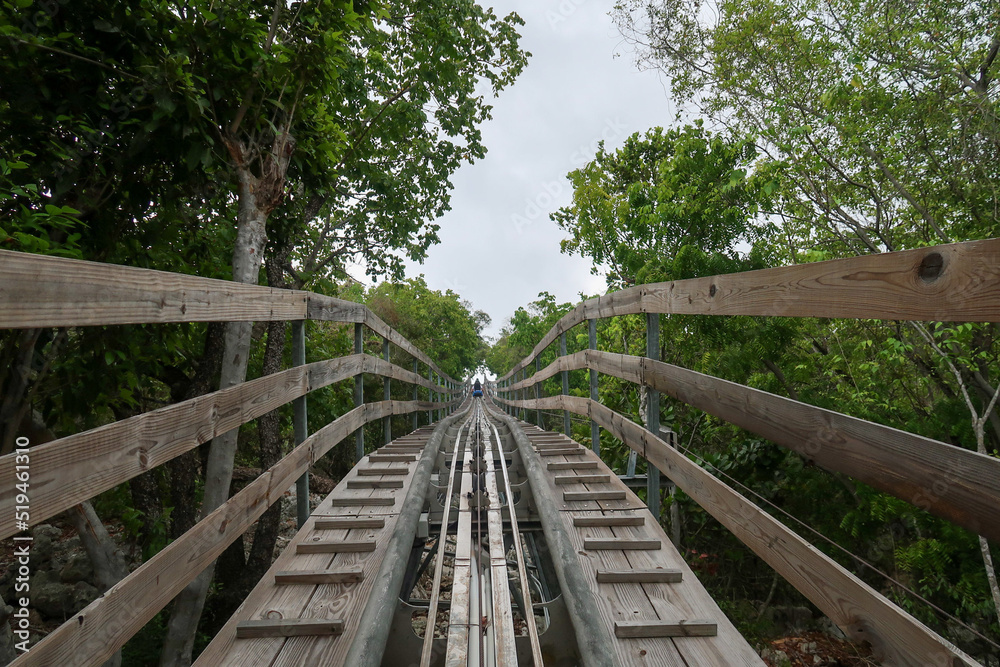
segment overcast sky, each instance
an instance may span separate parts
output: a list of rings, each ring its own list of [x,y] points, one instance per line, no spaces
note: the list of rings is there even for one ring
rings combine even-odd
[[[567,174],[593,157],[599,140],[618,148],[631,133],[670,124],[675,114],[663,84],[655,72],[639,72],[629,46],[623,43],[608,14],[611,1],[592,0],[482,0],[483,5],[492,4],[498,17],[515,10],[524,20],[521,46],[533,54],[519,80],[494,100],[493,119],[482,128],[488,154],[484,160],[462,167],[453,178],[452,210],[439,220],[441,243],[431,248],[424,264],[408,263],[406,275],[424,274],[431,289],[455,291],[493,319],[487,334],[494,337],[518,307],[529,303],[543,290],[554,294],[559,302],[578,302],[580,293],[604,293],[604,277],[590,275],[590,260],[560,253],[559,241],[566,236],[549,218],[549,214],[572,200]]]

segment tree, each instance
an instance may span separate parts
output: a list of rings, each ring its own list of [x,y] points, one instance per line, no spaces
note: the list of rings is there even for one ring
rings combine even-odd
[[[478,128],[491,109],[477,86],[485,80],[495,95],[519,74],[528,56],[517,47],[516,14],[501,18],[467,0],[394,5],[327,0],[317,3],[184,3],[65,3],[60,0],[29,11],[22,2],[3,2],[0,22],[3,50],[0,105],[1,145],[13,159],[4,163],[0,209],[21,214],[4,221],[0,243],[31,251],[70,252],[91,259],[151,266],[258,283],[263,255],[274,256],[278,270],[268,282],[318,289],[331,288],[349,260],[366,261],[371,274],[400,271],[399,251],[418,259],[436,239],[433,219],[448,207],[451,173],[463,162],[484,155]],[[139,332],[168,331],[171,339],[153,333],[150,346],[130,339],[152,362],[131,368],[130,389],[149,383],[160,400],[166,383],[174,400],[206,389],[217,373],[222,387],[243,380],[252,353],[249,324],[229,325],[223,338],[213,327],[140,327]],[[192,640],[208,579],[205,574],[176,607],[164,664],[189,662]],[[30,334],[3,339],[5,354],[57,372],[70,371],[49,333]],[[209,459],[203,515],[228,497],[236,431],[216,440]],[[18,427],[16,418],[44,386],[40,374],[31,386],[18,379],[0,378],[17,391],[7,392],[0,416],[5,433]],[[173,464],[175,491],[192,490],[193,454]],[[108,379],[108,404],[114,414],[142,408]],[[85,331],[68,339],[97,349],[102,341]],[[274,331],[267,352],[272,367],[282,348]],[[178,351],[173,364],[152,363],[164,348]],[[175,529],[194,519],[178,512]],[[222,337],[225,363],[216,367]],[[269,225],[275,227],[271,245],[266,245]],[[108,420],[106,412],[91,413],[91,418]],[[52,364],[35,361],[44,354]]]

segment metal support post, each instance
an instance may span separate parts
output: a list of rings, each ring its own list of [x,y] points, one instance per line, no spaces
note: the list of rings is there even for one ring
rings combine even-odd
[[[651,463],[647,461],[647,507],[659,523],[660,511],[660,471]],[[646,354],[647,358],[659,361],[659,313],[646,313],[647,342]],[[659,392],[648,387],[647,392],[647,429],[659,438]]]
[[[590,424],[592,451],[600,458],[600,434],[599,427],[595,421],[591,419]],[[598,372],[590,368],[589,372],[590,394],[590,399],[596,403],[598,400]],[[596,323],[596,319],[588,319],[588,326],[589,350],[597,350]]]
[[[412,415],[413,425],[413,431],[417,430],[419,426],[419,411],[414,411]],[[413,401],[418,401],[419,397],[418,393],[419,385],[414,384],[413,389]],[[413,364],[413,372],[416,376],[418,373],[418,360],[414,357]]]
[[[303,527],[310,515],[309,490],[309,474],[308,469],[296,480],[296,491],[297,523],[299,528]],[[293,400],[293,431],[294,445],[300,445],[308,436],[307,409],[307,399],[305,395]],[[301,366],[306,363],[305,340],[305,321],[292,321],[292,366]]]
[[[355,408],[364,404],[363,379],[363,374],[359,373],[355,376],[354,397],[354,402]],[[356,446],[355,463],[359,462],[364,456],[364,425],[355,432]],[[363,324],[359,323],[355,323],[354,338],[354,354],[363,354]]]
[[[542,412],[540,406],[537,406],[537,403],[540,399],[540,384],[542,383],[536,381],[534,387],[534,392],[536,403],[536,425],[540,428],[542,428]],[[536,356],[535,361],[535,374],[537,375],[540,370],[540,356]]]
[[[564,434],[571,438],[571,431],[570,412],[567,410],[563,410],[563,422]],[[561,372],[562,382],[562,393],[565,397],[569,392],[569,372],[565,370]],[[560,357],[565,357],[567,354],[567,347],[566,334],[564,331],[560,336]]]
[[[391,415],[387,415],[383,417],[384,444],[390,443],[392,439],[391,428]],[[384,385],[383,400],[387,401],[391,400],[391,378],[387,376],[384,379]],[[388,338],[383,338],[383,354],[386,361],[390,362],[390,344]]]
[[[433,410],[427,410],[427,416],[428,424],[433,423]],[[432,382],[433,372],[428,364],[427,378],[428,382]],[[433,402],[433,391],[428,387],[428,402]]]

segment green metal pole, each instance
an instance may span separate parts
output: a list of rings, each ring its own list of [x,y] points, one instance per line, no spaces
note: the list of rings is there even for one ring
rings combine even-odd
[[[298,527],[302,528],[310,516],[309,489],[309,474],[307,469],[296,481],[296,495],[297,521]],[[295,445],[301,444],[308,436],[307,407],[307,399],[305,395],[293,400],[293,436]],[[292,321],[292,366],[300,366],[306,364],[305,335],[304,321]]]
[[[419,427],[419,411],[414,411],[412,416],[413,420],[413,431],[417,430]],[[419,397],[418,393],[419,385],[414,384],[413,389],[413,401],[418,401]],[[418,361],[415,357],[413,360],[413,374],[419,374],[418,367]]]
[[[563,410],[563,422],[564,434],[571,437],[570,412],[567,410]],[[562,393],[565,397],[569,392],[569,372],[565,370],[561,372],[562,384]],[[566,334],[564,331],[560,336],[560,356],[564,358],[567,354],[567,347]]]
[[[536,403],[536,425],[540,428],[542,428],[542,412],[540,406],[537,406],[537,403],[540,399],[540,382],[536,382],[534,386],[534,392]],[[537,375],[540,370],[540,356],[536,356],[535,361],[535,374]]]
[[[600,434],[599,427],[595,421],[590,420],[592,451],[600,458]],[[594,369],[589,370],[590,396],[591,400],[596,402],[599,400],[598,395],[598,374]],[[597,350],[596,325],[596,319],[588,319],[588,326],[589,350]]]
[[[383,417],[384,444],[390,443],[392,439],[391,428],[391,415],[387,415]],[[384,379],[384,385],[383,400],[387,401],[391,400],[391,378],[387,376]],[[388,338],[383,338],[383,356],[388,363],[390,359],[390,344]]]
[[[363,379],[363,374],[359,373],[355,376],[354,397],[354,402],[355,408],[364,404]],[[363,354],[363,324],[359,323],[355,323],[354,340],[354,354]],[[356,431],[356,453],[355,460],[357,464],[364,456],[364,425]]]
[[[647,507],[659,523],[660,511],[660,471],[651,463],[647,461]],[[646,313],[647,347],[646,354],[647,358],[659,361],[659,313]],[[647,392],[647,429],[659,438],[659,392],[648,387]]]

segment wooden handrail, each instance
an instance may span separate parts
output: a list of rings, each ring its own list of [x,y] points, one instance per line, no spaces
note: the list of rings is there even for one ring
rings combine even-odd
[[[974,660],[901,609],[781,523],[640,425],[599,403],[588,398],[559,395],[547,398],[518,401],[497,400],[502,403],[518,407],[568,410],[592,419],[669,476],[678,486],[812,602],[855,641],[869,641],[887,664],[908,665],[979,665]]]
[[[379,318],[364,305],[305,291],[280,289],[155,270],[10,251],[0,249],[0,328],[52,327],[218,321],[251,321],[310,320],[362,323],[429,367],[441,377],[457,382],[445,373],[425,354]]]
[[[21,654],[11,665],[58,665],[67,667],[100,664],[109,658],[221,554],[229,544],[242,534],[316,461],[346,437],[365,424],[390,415],[426,410],[432,404],[422,401],[382,401],[357,407],[313,434],[255,480],[165,548],[31,648],[30,652]]]
[[[1000,459],[918,435],[815,406],[683,368],[645,358],[585,349],[557,360],[528,379],[509,386],[510,390],[525,388],[563,371],[589,369],[652,388],[794,451],[827,470],[843,473],[990,539],[1000,540]]]
[[[879,319],[888,320],[996,322],[1000,320],[1000,239],[988,239],[909,250],[684,280],[642,285],[581,302],[552,327],[532,351],[497,381],[503,381],[525,367],[563,333],[589,319],[643,313]]]
[[[420,375],[394,365],[382,359],[363,354],[343,357],[296,367],[149,412],[33,447],[31,453],[34,473],[31,482],[31,526],[36,524],[164,463],[217,436],[252,420],[315,390],[362,373],[384,376],[421,386],[445,394],[451,393]],[[0,540],[16,534],[15,511],[16,488],[0,486]],[[0,478],[15,479],[15,452],[0,458]],[[443,407],[444,403],[428,403],[433,410]]]

